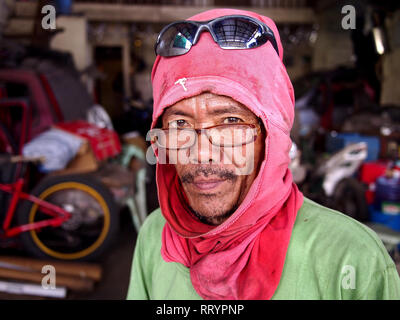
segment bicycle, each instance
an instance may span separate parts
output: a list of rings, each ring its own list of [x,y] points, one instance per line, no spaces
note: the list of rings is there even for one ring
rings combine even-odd
[[[36,256],[53,258],[65,260],[90,260],[100,255],[109,244],[116,232],[118,224],[116,210],[111,193],[97,181],[88,175],[47,176],[29,193],[22,191],[27,182],[25,177],[21,177],[10,183],[0,183],[0,190],[10,195],[9,204],[0,229],[0,239],[5,239],[20,236],[24,247],[27,251]],[[0,160],[0,165],[18,163],[31,163],[36,162],[40,159],[30,159],[19,156],[1,155]],[[21,200],[25,202],[18,206]],[[12,224],[16,217],[16,224]]]
[[[25,158],[22,154],[22,147],[29,139],[32,121],[29,120],[30,107],[25,99],[0,99],[1,116],[0,120],[0,239],[2,246],[11,239],[19,240],[24,248],[29,254],[37,257],[66,260],[94,260],[104,253],[110,246],[117,234],[119,225],[119,212],[113,196],[110,190],[91,174],[48,175],[44,176],[35,168],[41,159]],[[19,128],[18,132],[14,129]]]

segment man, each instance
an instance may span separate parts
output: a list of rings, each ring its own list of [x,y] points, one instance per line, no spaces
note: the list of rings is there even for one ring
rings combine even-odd
[[[154,108],[151,136],[158,163],[156,175],[160,208],[149,216],[139,233],[134,255],[128,299],[400,299],[400,281],[394,264],[378,237],[363,225],[340,213],[323,207],[303,197],[292,180],[292,175],[288,169],[291,141],[289,136],[294,116],[294,100],[293,89],[282,61],[283,52],[276,26],[269,18],[247,11],[224,9],[218,9],[205,12],[188,19],[194,21],[212,21],[207,24],[177,23],[164,28],[157,41],[156,48],[157,56],[152,73]]]

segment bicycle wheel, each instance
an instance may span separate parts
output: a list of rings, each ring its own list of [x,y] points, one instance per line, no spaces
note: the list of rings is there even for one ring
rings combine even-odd
[[[71,214],[71,218],[58,227],[49,226],[41,229],[28,231],[21,234],[21,240],[25,249],[31,254],[38,257],[53,258],[63,260],[94,260],[107,250],[115,238],[119,225],[119,214],[112,195],[108,189],[90,175],[67,175],[46,178],[38,184],[31,193],[41,199],[61,207]],[[51,218],[42,212],[37,204],[25,201],[19,212],[19,224],[32,223]]]

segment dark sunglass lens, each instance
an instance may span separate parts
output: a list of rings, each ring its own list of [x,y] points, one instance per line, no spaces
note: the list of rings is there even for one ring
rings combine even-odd
[[[176,56],[184,54],[188,52],[192,46],[196,30],[196,26],[188,23],[182,23],[178,24],[175,24],[165,30],[165,31],[161,36],[160,40],[156,48],[156,53],[159,55],[168,57],[169,56]]]
[[[263,34],[261,26],[249,20],[240,18],[228,18],[215,23],[213,27],[213,30],[218,40],[220,47],[226,49],[244,49],[257,47],[265,43],[268,39]]]

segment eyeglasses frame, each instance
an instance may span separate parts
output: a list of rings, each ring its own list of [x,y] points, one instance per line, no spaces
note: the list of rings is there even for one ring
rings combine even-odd
[[[260,121],[259,124],[249,123],[227,124],[220,124],[204,128],[157,128],[150,130],[150,132],[154,130],[160,130],[165,132],[172,129],[183,130],[191,130],[196,132],[196,137],[192,145],[182,148],[169,148],[159,145],[159,147],[169,150],[179,150],[191,148],[196,142],[198,135],[204,131],[210,143],[215,146],[222,147],[237,147],[245,145],[250,143],[255,142],[261,130]],[[236,145],[228,146],[222,146],[218,144],[213,143],[208,131],[217,127],[237,126],[235,125],[246,126],[257,130],[252,141]],[[157,135],[153,136],[155,137],[151,137],[151,143],[157,143]]]

